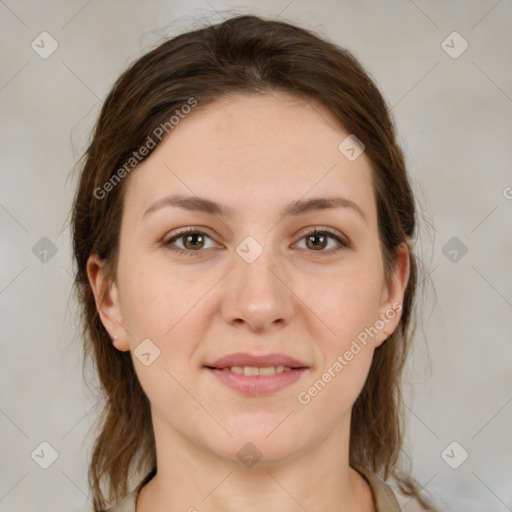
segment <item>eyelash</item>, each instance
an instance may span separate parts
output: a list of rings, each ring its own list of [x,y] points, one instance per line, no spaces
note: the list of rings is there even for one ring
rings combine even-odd
[[[178,254],[181,254],[189,256],[195,256],[196,254],[205,251],[200,249],[196,251],[179,249],[171,243],[190,234],[200,234],[212,239],[209,235],[195,228],[189,228],[176,234],[167,240],[162,242],[163,245]],[[327,235],[337,241],[342,246],[338,248],[333,252],[338,252],[338,250],[345,248],[350,248],[351,246],[348,241],[345,240],[335,233],[327,229],[316,229],[303,235],[300,240],[312,235],[321,234]],[[321,250],[323,251],[318,251],[320,254],[324,253],[331,254],[331,252]],[[309,251],[307,252],[315,253],[316,251]]]

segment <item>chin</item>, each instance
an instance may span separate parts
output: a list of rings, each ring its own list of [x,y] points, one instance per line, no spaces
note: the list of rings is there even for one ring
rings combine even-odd
[[[249,468],[255,465],[261,468],[266,466],[270,467],[285,463],[300,455],[307,448],[304,428],[301,432],[297,425],[292,425],[292,421],[286,428],[284,423],[292,419],[288,417],[281,425],[284,416],[280,415],[279,421],[275,421],[274,416],[270,419],[257,422],[254,419],[250,422],[243,421],[233,422],[228,430],[233,437],[225,435],[217,436],[215,440],[210,440],[208,448],[219,457],[231,463],[242,464]]]
[[[235,464],[244,466],[250,469],[254,467],[261,468],[279,466],[292,460],[298,456],[301,450],[294,444],[284,447],[280,439],[277,443],[267,440],[259,440],[257,439],[249,440],[245,438],[236,440],[222,450],[217,447],[216,454],[227,461]]]

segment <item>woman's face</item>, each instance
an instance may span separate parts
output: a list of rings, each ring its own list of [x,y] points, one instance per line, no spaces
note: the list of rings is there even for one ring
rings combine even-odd
[[[391,281],[386,284],[379,244],[376,207],[369,160],[353,143],[318,104],[303,102],[283,94],[267,95],[236,95],[194,110],[173,129],[171,134],[129,178],[123,213],[116,280],[101,307],[101,317],[118,350],[131,350],[138,378],[151,403],[154,431],[170,440],[180,439],[211,454],[230,460],[263,456],[262,462],[282,462],[321,445],[348,438],[350,411],[365,382],[374,350],[397,326],[408,273],[407,250],[401,252]],[[93,288],[101,279],[101,271],[95,278],[95,259],[91,257],[89,273]],[[182,235],[188,228],[194,233]]]

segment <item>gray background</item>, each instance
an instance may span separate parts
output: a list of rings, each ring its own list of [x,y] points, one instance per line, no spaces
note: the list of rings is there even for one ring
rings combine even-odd
[[[1,365],[0,378],[0,512],[88,510],[86,471],[92,436],[87,433],[96,413],[92,376],[84,385],[81,372],[81,342],[77,334],[77,313],[71,294],[72,268],[68,214],[76,183],[70,171],[84,148],[104,97],[126,65],[165,36],[197,26],[203,18],[215,22],[232,14],[248,12],[280,17],[318,31],[353,51],[366,67],[391,105],[423,215],[423,227],[416,247],[423,257],[427,288],[421,306],[423,319],[412,350],[405,392],[408,409],[407,445],[411,455],[412,473],[446,511],[512,511],[512,342],[511,226],[512,191],[511,150],[512,122],[512,4],[511,0],[436,2],[401,0],[382,2],[287,0],[282,1],[224,2],[217,0],[124,2],[76,1],[19,2],[0,0],[0,149],[0,266]],[[31,47],[32,41],[40,45],[45,30],[59,43],[56,51],[45,60]],[[50,461],[50,450],[39,445],[46,440],[59,454],[48,470],[38,465]],[[470,46],[454,59],[463,48],[463,41],[449,34],[456,30]],[[460,463],[464,449],[470,456],[456,470],[449,466]],[[51,48],[49,39],[44,39],[44,50]]]

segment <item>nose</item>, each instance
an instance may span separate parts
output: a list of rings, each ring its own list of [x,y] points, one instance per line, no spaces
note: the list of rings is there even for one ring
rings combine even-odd
[[[250,264],[236,254],[234,267],[226,276],[227,283],[225,288],[221,306],[222,314],[226,322],[236,327],[245,327],[256,332],[270,331],[282,328],[290,322],[294,312],[294,305],[292,289],[292,284],[281,267],[277,265],[273,252],[265,249],[262,254]]]

